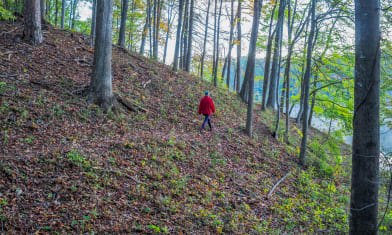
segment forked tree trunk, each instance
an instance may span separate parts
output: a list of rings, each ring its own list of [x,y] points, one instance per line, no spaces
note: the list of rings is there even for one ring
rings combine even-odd
[[[40,0],[24,0],[25,13],[24,22],[24,32],[23,30],[24,39],[34,45],[37,44],[42,43],[43,39],[41,27],[41,15]]]
[[[90,86],[89,102],[101,106],[105,111],[111,108],[114,101],[114,98],[112,90],[112,75],[111,71],[112,43],[112,27],[113,5],[113,0],[97,0],[97,22],[96,35],[94,59],[93,68]]]
[[[378,175],[379,171],[380,139],[379,113],[380,109],[380,41],[381,37],[380,32],[380,1],[355,0],[355,77],[354,100],[353,134],[352,153],[352,166],[349,234],[377,234],[378,190],[380,179]]]

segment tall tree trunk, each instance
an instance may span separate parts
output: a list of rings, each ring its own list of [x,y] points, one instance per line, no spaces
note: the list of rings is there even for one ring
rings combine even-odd
[[[127,18],[127,14],[128,10],[129,0],[122,0],[121,13],[121,19],[119,35],[118,44],[121,48],[125,48],[125,35]]]
[[[147,0],[147,10],[145,23],[142,34],[141,45],[140,50],[140,54],[143,55],[145,50],[145,45],[146,39],[149,29],[149,23],[150,7],[150,0]]]
[[[231,0],[231,13],[230,30],[229,43],[229,47],[227,61],[228,65],[227,70],[227,75],[226,84],[229,90],[230,90],[230,86],[231,70],[231,54],[233,41],[234,23],[234,0]]]
[[[152,58],[153,54],[153,45],[152,41],[153,39],[152,35],[154,35],[154,31],[153,33],[154,27],[152,27],[155,22],[153,22],[151,15],[151,9],[153,5],[151,4],[155,4],[155,1],[157,0],[154,0],[154,3],[152,3],[152,0],[150,0],[150,9],[148,17],[149,17],[149,25],[148,23],[149,31],[149,57]]]
[[[310,80],[312,65],[312,54],[313,44],[312,46],[315,31],[316,23],[315,13],[316,9],[316,0],[312,0],[311,15],[311,27],[308,39],[306,68],[305,72],[304,81],[304,105],[303,116],[304,114],[303,123],[303,129],[302,131],[303,135],[301,143],[299,161],[300,165],[304,166],[305,164],[307,140],[308,124],[308,118],[309,94]]]
[[[157,61],[158,59],[159,39],[160,24],[161,12],[161,7],[162,5],[161,0],[157,0],[156,3],[155,10],[156,8],[155,18],[154,16],[155,20],[154,40],[153,57]]]
[[[58,22],[58,0],[55,0],[55,25],[57,28]]]
[[[112,29],[113,7],[113,0],[97,0],[97,20],[96,37],[95,46],[94,61],[90,87],[89,102],[101,106],[105,111],[111,108],[114,101],[114,98],[112,90],[112,75],[111,68],[112,46]]]
[[[214,77],[214,86],[217,87],[217,82],[218,80],[217,75],[219,63],[219,49],[220,31],[220,21],[221,17],[222,7],[223,0],[221,0],[219,10],[218,20],[217,25],[217,39],[216,56],[215,66]]]
[[[24,29],[23,33],[24,39],[34,45],[37,44],[42,43],[43,39],[41,27],[41,15],[40,0],[24,0],[25,17],[24,18]]]
[[[163,61],[164,65],[166,63],[167,49],[169,37],[171,31],[170,31],[172,26],[173,20],[173,7],[174,2],[171,2],[170,6],[169,4],[168,15],[168,28],[166,34],[164,50]]]
[[[181,55],[180,66],[184,71],[185,67],[187,54],[188,40],[187,41],[188,37],[187,38],[189,27],[189,0],[186,0],[185,5],[184,16],[183,29],[182,34]]]
[[[380,139],[379,113],[380,107],[380,41],[381,37],[380,28],[380,2],[376,0],[375,1],[355,0],[355,77],[354,100],[353,134],[352,155],[351,199],[350,204],[350,234],[377,234],[378,229],[377,222],[378,203],[379,171]]]
[[[261,105],[262,111],[266,109],[267,94],[269,85],[270,66],[272,50],[272,44],[274,36],[274,33],[272,32],[273,22],[275,11],[277,4],[275,4],[272,11],[270,19],[269,27],[269,31],[267,44],[266,57],[264,69],[263,87],[262,96],[262,107]]]
[[[215,0],[214,9],[214,26],[213,43],[213,53],[212,70],[212,77],[214,77],[215,69],[216,54],[217,50],[216,49],[218,45],[217,44],[216,38],[217,32],[216,34],[217,28],[217,18],[218,0]],[[217,86],[217,84],[215,84],[215,80],[212,81],[214,81],[214,85]]]
[[[256,45],[258,32],[258,28],[260,16],[260,14],[262,7],[262,0],[254,0],[254,13],[252,27],[248,56],[247,64],[246,68],[245,77],[249,82],[249,93],[248,100],[247,115],[246,128],[246,132],[249,137],[252,137],[253,110],[254,90],[254,75],[255,65]]]
[[[311,126],[313,114],[313,110],[315,105],[316,93],[318,92],[314,91],[316,92],[313,92],[312,97],[310,110],[309,115],[308,122],[308,126]],[[317,88],[317,86],[318,74],[316,73],[313,79],[313,89]]]
[[[208,0],[207,14],[206,19],[205,29],[204,36],[203,49],[201,59],[200,71],[200,75],[203,80],[204,77],[204,61],[206,52],[206,48],[208,32],[209,13],[211,2],[211,0]]]
[[[75,0],[72,11],[72,20],[71,29],[74,29],[75,25],[76,16],[76,12],[78,3],[78,0]]]
[[[190,71],[191,64],[192,58],[192,46],[193,28],[194,9],[194,0],[189,0],[191,1],[190,4],[189,23],[188,38],[188,46],[186,56],[186,64],[185,71],[189,73]]]
[[[40,12],[42,21],[46,20],[45,19],[45,13],[46,5],[45,0],[40,0]]]
[[[238,4],[237,21],[237,51],[236,76],[236,88],[235,88],[238,94],[240,92],[241,74],[241,39],[242,41],[241,34],[242,34],[241,29],[241,1],[243,0],[238,0]]]
[[[94,46],[95,37],[96,31],[96,18],[97,0],[93,0],[92,13],[92,20],[90,36],[90,47],[93,48]]]
[[[276,28],[276,35],[274,45],[274,53],[272,65],[270,78],[270,82],[268,96],[266,107],[269,108],[275,108],[277,104],[277,95],[278,97],[277,87],[279,86],[278,82],[280,74],[278,73],[280,66],[279,60],[280,56],[280,54],[279,54],[282,42],[282,32],[281,28],[283,28],[284,13],[285,11],[286,5],[286,1],[284,0],[280,0],[279,7],[278,18],[278,22]]]
[[[65,3],[66,5],[66,0],[62,0],[62,4],[61,15],[61,28],[64,29],[65,19],[65,10],[66,6]]]
[[[174,71],[178,71],[178,61],[181,38],[182,22],[183,9],[184,3],[185,0],[179,0],[179,14],[177,27],[177,31],[175,49],[173,65],[173,69]]]

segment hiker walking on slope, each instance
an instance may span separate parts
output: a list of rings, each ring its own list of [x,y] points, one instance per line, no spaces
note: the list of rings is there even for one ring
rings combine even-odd
[[[215,113],[215,107],[212,99],[209,95],[209,93],[207,90],[205,93],[205,96],[201,99],[198,111],[199,114],[203,114],[205,117],[200,133],[202,133],[205,128],[205,126],[207,123],[207,121],[210,128],[210,131],[212,131],[212,128],[210,120],[212,112],[213,113]]]

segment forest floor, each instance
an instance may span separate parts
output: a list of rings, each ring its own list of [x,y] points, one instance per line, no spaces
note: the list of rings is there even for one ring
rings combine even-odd
[[[44,41],[40,46],[32,46],[21,40],[22,26],[0,22],[0,54],[0,233],[20,234],[25,233],[80,233],[84,232],[205,234],[226,233],[279,233],[285,231],[296,233],[331,231],[347,231],[347,185],[335,180],[342,168],[334,169],[334,177],[324,185],[324,180],[310,178],[317,173],[301,170],[297,165],[297,147],[287,145],[273,138],[271,128],[275,118],[272,112],[261,112],[258,105],[255,110],[254,125],[255,138],[251,139],[245,135],[246,105],[241,102],[236,95],[222,88],[216,89],[208,82],[182,72],[175,73],[167,66],[133,53],[114,47],[112,65],[114,92],[140,109],[136,113],[123,108],[119,114],[104,113],[96,106],[87,104],[86,96],[77,92],[89,84],[92,69],[93,51],[89,46],[89,38],[82,34],[48,27],[43,31]],[[198,102],[206,90],[210,91],[218,111],[212,116],[213,132],[199,133],[202,117],[197,114]],[[334,190],[342,190],[341,201],[318,197],[310,194],[315,192],[326,197]],[[274,193],[267,197],[273,186],[290,172],[276,188]],[[310,130],[314,138],[325,139],[318,131]],[[295,127],[291,132],[292,139],[299,134]],[[338,210],[332,215],[324,211],[329,209]]]

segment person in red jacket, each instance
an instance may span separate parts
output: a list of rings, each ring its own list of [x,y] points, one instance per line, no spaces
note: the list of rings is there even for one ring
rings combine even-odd
[[[205,93],[205,96],[201,99],[198,111],[199,114],[203,114],[205,117],[202,127],[203,128],[199,131],[201,132],[205,129],[205,125],[207,124],[207,121],[210,128],[210,131],[212,131],[212,128],[210,120],[212,112],[213,113],[215,113],[215,107],[212,99],[209,95],[209,93],[207,90]]]

